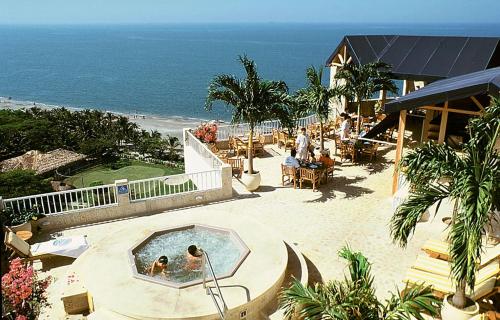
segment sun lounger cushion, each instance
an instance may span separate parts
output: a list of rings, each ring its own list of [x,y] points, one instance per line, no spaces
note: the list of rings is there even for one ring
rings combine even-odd
[[[445,256],[447,257],[449,255],[448,244],[447,242],[432,239],[427,241],[426,242],[422,247],[422,250],[428,253],[429,254],[437,254],[441,256]]]
[[[30,255],[30,245],[26,242],[20,238],[13,232],[8,231],[6,235],[5,244],[9,247],[27,257],[31,256]]]
[[[73,237],[63,237],[48,241],[35,244],[30,248],[32,256],[36,257],[34,256],[49,254],[71,257],[76,258],[84,252],[89,246],[85,236],[75,236]]]
[[[433,287],[433,290],[447,294],[455,292],[455,287],[452,281],[449,277],[411,268],[410,267],[403,281],[409,283],[417,284],[424,283]],[[496,277],[498,273],[498,263],[493,263],[482,269],[485,271],[482,274],[478,273],[475,285],[474,292],[467,292],[474,299],[482,297],[492,291],[495,286],[496,281]],[[490,278],[486,278],[489,274]]]
[[[430,239],[422,246],[422,250],[426,252],[430,255],[438,255],[441,257],[448,257],[449,255],[448,247],[448,243],[444,241]],[[488,246],[484,247],[484,251],[481,255],[481,259],[480,268],[486,265],[493,260],[498,260],[500,256],[500,245],[496,245],[492,246]]]
[[[417,255],[417,259],[412,268],[444,276],[449,276],[450,272],[450,265],[448,261],[446,261],[430,257],[426,255]]]
[[[419,255],[415,263],[412,268],[448,277],[450,274],[450,262],[434,258],[424,255]],[[488,279],[493,276],[497,275],[500,271],[500,265],[498,260],[491,261],[487,264],[483,264],[481,269],[478,270],[476,280],[477,283],[480,283]]]

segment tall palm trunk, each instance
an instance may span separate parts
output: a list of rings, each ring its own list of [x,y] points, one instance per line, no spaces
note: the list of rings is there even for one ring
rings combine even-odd
[[[453,296],[452,303],[456,308],[460,309],[464,309],[466,305],[466,297],[465,292],[466,288],[466,284],[465,280],[461,280],[463,281],[458,282],[456,288],[455,294]]]
[[[253,135],[254,129],[252,125],[250,128],[248,140],[247,154],[248,162],[248,174],[253,174]]]
[[[324,146],[323,129],[323,123],[320,119],[320,151],[323,151],[324,150]]]

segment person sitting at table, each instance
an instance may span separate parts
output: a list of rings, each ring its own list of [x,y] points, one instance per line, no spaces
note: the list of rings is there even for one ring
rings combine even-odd
[[[324,163],[322,164],[326,167],[330,167],[334,165],[334,162],[332,158],[331,159],[329,153],[327,150],[323,150],[321,153],[319,160],[319,162]]]
[[[346,113],[341,113],[341,117],[344,119],[341,125],[339,133],[340,137],[340,138],[342,141],[346,141],[350,139],[351,127],[351,120],[350,116]]]
[[[285,158],[283,162],[283,165],[291,167],[299,168],[300,166],[300,165],[296,157],[297,153],[295,149],[291,149],[290,154],[290,155]]]
[[[168,260],[167,256],[162,255],[152,263],[149,269],[149,275],[152,276],[159,274],[164,275],[168,274],[167,273],[168,264]]]
[[[301,130],[301,134],[299,134],[296,140],[296,148],[299,160],[306,161],[308,158],[309,151],[308,153],[309,144],[310,140],[306,133],[306,128],[302,126]]]
[[[359,137],[363,137],[370,131],[371,127],[368,123],[365,123],[363,127],[363,130],[360,132]]]

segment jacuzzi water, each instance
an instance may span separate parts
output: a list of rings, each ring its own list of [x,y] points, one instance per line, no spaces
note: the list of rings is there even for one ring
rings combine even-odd
[[[240,248],[231,239],[229,234],[200,228],[192,228],[184,230],[173,231],[153,238],[135,253],[135,259],[137,271],[148,276],[148,269],[154,260],[163,255],[167,256],[169,261],[167,275],[155,275],[154,277],[159,279],[182,283],[200,279],[202,278],[201,265],[187,264],[187,250],[188,246],[193,244],[202,248],[208,254],[216,276],[229,272],[239,258],[241,254]]]

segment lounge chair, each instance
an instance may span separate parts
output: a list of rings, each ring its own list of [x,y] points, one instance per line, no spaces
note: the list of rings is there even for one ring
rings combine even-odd
[[[403,281],[404,282],[410,284],[417,284],[424,283],[427,285],[431,285],[436,296],[443,297],[447,294],[455,292],[455,286],[449,275],[445,275],[437,274],[420,270],[414,268],[410,268],[407,273]],[[474,301],[485,298],[499,292],[499,288],[495,286],[500,269],[499,261],[494,261],[478,271],[476,276],[475,287],[473,293],[469,288],[467,293]]]
[[[447,261],[449,260],[449,254],[448,243],[444,241],[430,239],[421,247],[430,257],[439,259]],[[479,269],[486,265],[491,261],[500,259],[500,245],[494,245],[496,246],[486,247],[481,255],[481,261],[479,265]]]
[[[40,260],[55,256],[62,256],[76,258],[84,252],[89,246],[89,245],[85,236],[62,237],[48,241],[31,245],[20,238],[13,232],[7,231],[5,234],[5,245],[21,257],[30,260]]]
[[[488,311],[488,312],[477,315],[469,319],[472,320],[491,320],[500,319],[500,313],[493,311]]]

